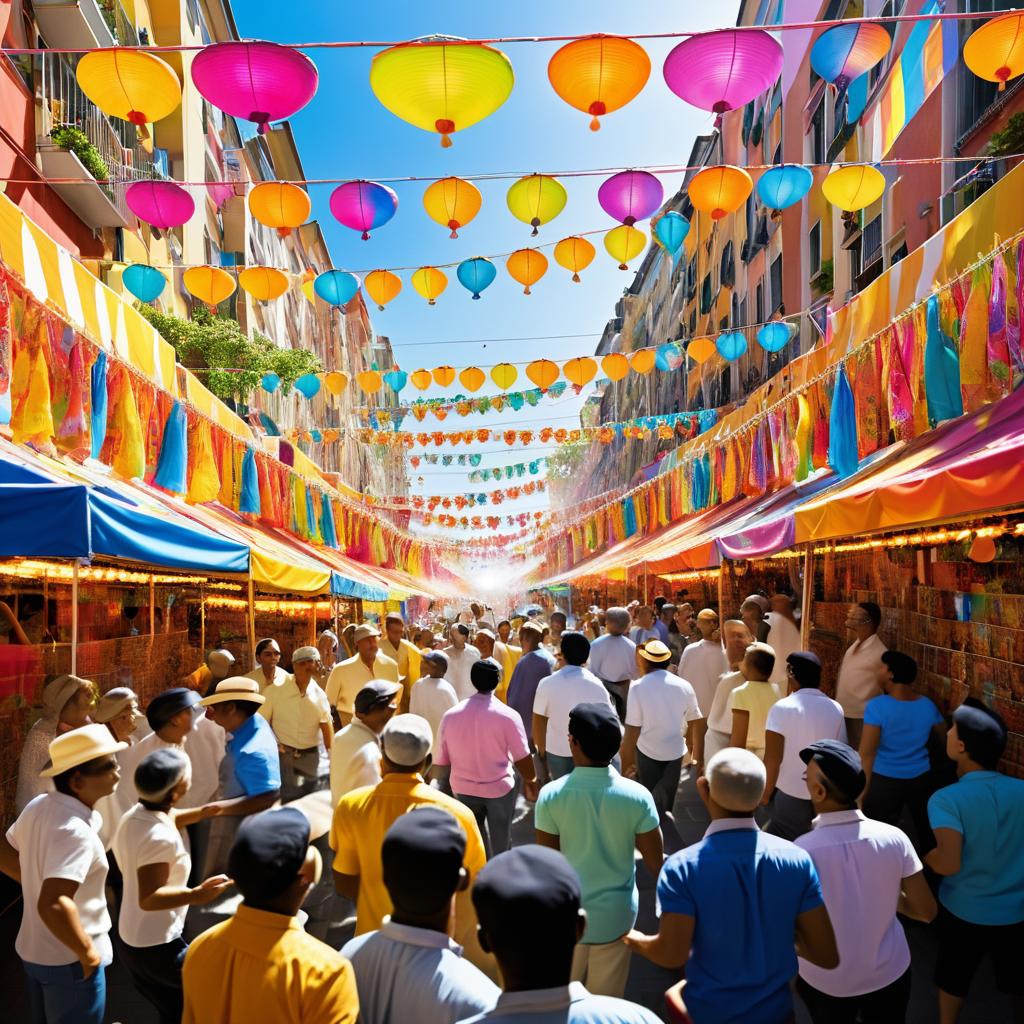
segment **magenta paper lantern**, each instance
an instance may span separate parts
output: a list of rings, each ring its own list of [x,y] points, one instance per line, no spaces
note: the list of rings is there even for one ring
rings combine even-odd
[[[167,181],[146,180],[134,183],[126,190],[125,197],[128,207],[139,219],[165,231],[186,223],[195,212],[195,204],[191,195],[180,185]]]
[[[666,83],[675,94],[690,104],[717,114],[716,126],[720,125],[722,113],[741,107],[773,85],[782,70],[784,49],[767,31],[726,29],[690,37],[677,45],[668,55],[663,70]]]
[[[342,225],[359,232],[363,240],[369,239],[369,232],[385,224],[392,219],[397,210],[398,200],[396,193],[390,188],[372,181],[357,180],[343,183],[334,190],[330,199],[330,208],[333,215]]]
[[[661,206],[663,199],[663,187],[656,176],[646,171],[622,171],[607,179],[599,188],[598,197],[601,208],[614,219],[628,226],[632,226],[639,220],[647,218]]]
[[[209,102],[230,115],[255,122],[261,135],[269,129],[269,122],[289,117],[307,105],[317,91],[318,73],[313,62],[302,53],[290,47],[264,41],[219,43],[208,46],[198,53],[191,66],[192,79],[198,90]]]

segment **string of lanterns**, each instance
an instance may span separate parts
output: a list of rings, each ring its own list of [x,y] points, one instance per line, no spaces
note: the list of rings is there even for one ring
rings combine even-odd
[[[451,494],[385,496],[363,495],[363,504],[369,507],[397,509],[409,509],[432,512],[440,507],[446,510],[453,508],[460,511],[466,508],[483,507],[489,505],[498,505],[546,491],[546,482],[542,480],[530,481],[518,486],[486,492],[470,492]]]

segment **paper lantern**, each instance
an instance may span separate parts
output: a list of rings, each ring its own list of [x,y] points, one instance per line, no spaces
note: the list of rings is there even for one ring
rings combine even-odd
[[[340,371],[332,371],[324,375],[323,384],[331,395],[338,396],[343,392],[349,381],[348,375]]]
[[[269,122],[288,118],[307,105],[317,92],[318,74],[315,64],[301,52],[290,47],[263,41],[238,42],[209,44],[195,56],[191,66],[191,76],[200,94],[216,107],[233,116],[254,122],[260,135],[269,131]]]
[[[595,257],[596,251],[592,243],[583,237],[572,236],[561,240],[555,245],[553,254],[557,263],[564,268],[572,272],[572,281],[576,283],[580,282],[579,272],[588,267]]]
[[[747,350],[747,343],[743,334],[739,332],[728,332],[718,336],[716,343],[717,350],[724,359],[731,362],[739,359]]]
[[[785,209],[799,202],[806,196],[813,184],[813,175],[810,169],[801,165],[791,164],[783,164],[772,168],[764,172],[759,178],[756,186],[758,197],[767,207],[777,210]]]
[[[295,388],[307,399],[312,399],[319,391],[321,387],[321,382],[319,377],[315,374],[310,373],[300,376],[294,383]]]
[[[216,307],[236,291],[236,283],[233,277],[221,268],[206,265],[188,268],[183,275],[183,282],[189,293],[207,304],[211,312],[216,312]]]
[[[515,366],[510,363],[502,363],[493,367],[491,371],[491,377],[495,384],[503,390],[506,390],[514,384],[518,377],[518,372]]]
[[[397,395],[403,390],[408,381],[408,375],[397,367],[382,375],[382,379],[392,392]]]
[[[429,370],[420,368],[411,374],[410,379],[413,384],[418,390],[423,391],[430,387],[433,379]]]
[[[300,289],[303,295],[310,303],[315,305],[316,300],[316,296],[314,288],[315,280],[315,276],[302,282]]]
[[[271,394],[275,392],[281,383],[281,378],[276,372],[266,372],[261,379],[261,386],[266,392]]]
[[[599,117],[622,108],[636,97],[647,83],[651,68],[650,60],[644,48],[631,39],[615,36],[595,35],[571,41],[555,52],[548,63],[548,78],[556,94],[572,107],[591,115],[590,128],[594,132],[600,129]]]
[[[604,375],[614,382],[622,380],[629,373],[629,362],[625,355],[617,353],[613,353],[603,357],[601,364],[601,368]]]
[[[885,176],[876,168],[869,164],[841,166],[830,172],[822,183],[822,193],[829,202],[840,209],[849,212],[857,211],[871,205],[883,194],[885,187]]]
[[[599,203],[604,211],[615,220],[630,226],[654,213],[661,205],[663,198],[663,188],[657,177],[647,171],[634,171],[626,170],[613,175],[602,183],[598,192]]]
[[[607,251],[612,257],[618,261],[620,270],[627,270],[629,262],[645,250],[647,238],[643,232],[633,226],[620,225],[607,233],[604,237],[604,244]]]
[[[766,31],[727,29],[693,36],[682,41],[668,55],[663,70],[665,80],[672,92],[691,105],[716,113],[716,127],[721,126],[721,116],[724,112],[740,108],[773,85],[782,70],[783,52],[781,44]]]
[[[238,283],[250,296],[259,301],[271,301],[277,299],[287,291],[289,286],[289,279],[282,271],[269,267],[249,267],[239,272]]]
[[[493,264],[490,260],[481,257],[477,257],[466,260],[459,264],[456,274],[457,278],[464,288],[470,291],[474,300],[479,300],[481,292],[487,288],[495,279],[497,271]]]
[[[369,232],[389,222],[395,215],[398,205],[398,197],[391,188],[375,182],[363,180],[344,182],[332,192],[329,203],[332,214],[342,225],[360,233],[363,240],[371,238]]]
[[[991,82],[997,82],[999,91],[1004,91],[1007,81],[1024,73],[1024,13],[1006,13],[990,20],[975,30],[967,39],[963,48],[963,61],[976,76]]]
[[[567,199],[567,194],[563,185],[555,178],[539,174],[533,174],[516,181],[509,189],[507,195],[507,206],[515,218],[533,227],[532,235],[536,236],[540,225],[547,223],[556,217],[564,209]]]
[[[144,51],[113,47],[85,53],[78,62],[76,76],[79,85],[88,98],[108,116],[127,121],[136,126],[158,121],[172,113],[181,103],[181,84],[172,67],[156,55]]]
[[[383,311],[387,303],[391,301],[401,292],[402,286],[401,278],[389,271],[378,269],[367,274],[363,282],[363,287],[372,300],[377,303],[379,310]]]
[[[694,176],[687,187],[688,195],[695,208],[710,215],[713,220],[718,220],[739,209],[750,195],[754,184],[749,174],[742,168],[730,165],[704,168]]]
[[[450,229],[450,238],[458,238],[458,229],[463,227],[475,218],[481,208],[482,200],[480,192],[472,183],[456,177],[446,177],[434,182],[426,189],[423,199],[424,207],[429,217],[437,223]]]
[[[682,352],[678,344],[674,342],[668,342],[658,346],[655,352],[655,366],[659,371],[668,372],[677,370],[682,364],[683,359]]]
[[[765,351],[772,353],[781,351],[795,335],[796,329],[794,325],[781,321],[776,321],[766,324],[760,328],[756,335],[758,342]]]
[[[810,64],[815,73],[843,93],[854,80],[874,67],[884,58],[891,48],[891,37],[882,22],[869,22],[835,26],[824,31],[817,39],[811,49]]]
[[[455,369],[447,364],[433,369],[433,376],[434,380],[440,387],[447,387],[451,385],[455,379],[456,373]]]
[[[421,129],[440,134],[442,147],[451,147],[451,135],[475,124],[494,113],[508,99],[515,81],[512,66],[505,53],[491,47],[458,39],[431,37],[391,47],[376,54],[371,63],[370,85],[377,98],[392,114]]]
[[[681,213],[671,211],[658,218],[654,225],[654,237],[670,254],[674,255],[680,251],[690,228],[690,223]]]
[[[186,223],[195,212],[195,204],[190,194],[178,184],[166,181],[145,180],[133,183],[125,192],[125,200],[130,210],[140,219],[163,231],[167,231]]]
[[[316,294],[321,300],[335,307],[340,307],[345,305],[354,298],[360,288],[360,279],[355,275],[348,272],[332,269],[322,273],[315,278],[313,286]]]
[[[363,371],[357,374],[356,379],[361,389],[369,394],[377,393],[382,387],[382,378],[380,373],[376,370],[371,369]]]
[[[995,559],[997,552],[995,541],[991,536],[976,536],[971,543],[967,553],[970,560],[979,563],[990,563]]]
[[[647,374],[654,368],[656,360],[656,356],[654,351],[650,349],[640,349],[632,353],[629,358],[630,366],[634,371],[643,375]]]
[[[717,350],[711,339],[706,337],[694,338],[687,347],[686,352],[686,357],[699,365],[701,365],[714,355]]]
[[[563,373],[565,377],[578,391],[595,378],[597,371],[597,364],[591,357],[578,357],[568,360],[563,367]]]
[[[549,359],[541,359],[531,362],[527,367],[526,372],[528,377],[537,387],[546,392],[559,377],[560,373],[558,365]]]
[[[142,264],[134,264],[125,268],[122,274],[122,283],[129,292],[142,302],[151,302],[159,297],[167,283],[166,277],[155,268]]]
[[[540,251],[531,249],[521,249],[512,253],[506,260],[506,268],[510,276],[524,287],[524,294],[531,295],[531,286],[541,279],[548,269],[548,260]]]
[[[437,297],[441,295],[447,287],[448,279],[443,272],[434,267],[423,267],[412,273],[411,282],[414,288],[423,298],[427,299],[429,305],[435,305]]]
[[[486,378],[482,370],[477,367],[467,367],[460,372],[459,377],[460,384],[472,393],[478,391],[485,381]]]
[[[285,237],[295,228],[306,222],[310,215],[311,203],[308,193],[299,186],[285,182],[265,182],[255,186],[249,193],[248,204],[252,216],[259,222],[268,227],[275,228],[280,236]]]

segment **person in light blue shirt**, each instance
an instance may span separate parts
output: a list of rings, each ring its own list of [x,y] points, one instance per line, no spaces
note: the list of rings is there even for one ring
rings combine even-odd
[[[542,647],[543,629],[539,624],[529,620],[524,623],[519,632],[520,645],[523,652],[512,673],[506,695],[507,703],[519,713],[528,739],[532,738],[533,708],[535,695],[540,682],[554,671],[555,659],[552,654]]]
[[[661,911],[658,934],[649,936],[631,930],[625,942],[656,964],[670,969],[687,968],[680,998],[695,1024],[787,1024],[792,1020],[793,1006],[789,983],[798,971],[797,953],[810,963],[829,970],[840,965],[836,941],[812,858],[789,841],[759,831],[753,817],[764,792],[766,773],[762,761],[751,751],[728,746],[710,759],[696,786],[712,820],[704,839],[667,859],[656,887]]]
[[[572,980],[583,982],[592,994],[622,996],[629,973],[630,949],[620,940],[634,926],[638,908],[635,851],[639,850],[653,879],[657,878],[663,862],[663,845],[658,812],[651,794],[639,783],[622,777],[610,764],[620,745],[623,733],[616,711],[607,702],[581,703],[570,712],[568,731],[575,770],[543,788],[534,811],[538,844],[562,851],[581,879],[583,907],[587,914],[587,928],[573,955]]]
[[[917,664],[910,656],[890,649],[882,654],[879,681],[884,693],[866,702],[859,752],[867,780],[862,803],[863,813],[872,818],[898,827],[905,807],[909,812],[914,825],[916,850],[921,854],[933,847],[934,841],[928,822],[927,803],[932,787],[928,741],[933,734],[937,744],[944,741],[944,721],[938,709],[930,699],[914,691],[913,684],[917,675]]]
[[[959,781],[932,794],[927,809],[937,845],[924,860],[940,876],[938,932],[939,948],[934,981],[939,988],[940,1024],[955,1024],[977,968],[985,957],[991,955],[997,987],[1012,997],[1016,1021],[1024,1018],[1024,867],[1024,780],[1007,777],[996,770],[1006,746],[1007,730],[1001,716],[970,697],[952,713],[953,723],[947,735],[947,755],[956,762]]]
[[[419,807],[399,817],[386,832],[381,848],[384,883],[394,908],[379,930],[358,936],[344,946],[341,954],[352,962],[356,974],[361,1024],[403,1024],[419,1020],[448,1024],[494,1007],[501,990],[481,971],[462,957],[462,948],[449,937],[456,893],[465,890],[469,879],[463,865],[467,837],[453,816],[438,807]]]

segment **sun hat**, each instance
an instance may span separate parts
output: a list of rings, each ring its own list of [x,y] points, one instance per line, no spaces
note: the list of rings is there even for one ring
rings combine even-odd
[[[653,663],[661,663],[669,661],[672,657],[672,653],[668,646],[659,640],[648,640],[640,649],[644,659]]]
[[[51,765],[40,772],[40,777],[51,778],[94,759],[126,749],[129,744],[115,740],[110,730],[105,725],[93,723],[67,732],[55,738],[49,745]]]
[[[212,694],[203,698],[199,703],[203,706],[209,706],[219,703],[233,701],[248,701],[262,705],[265,701],[265,697],[260,694],[258,682],[245,677],[235,676],[220,681]]]
[[[381,635],[380,631],[374,626],[368,623],[364,623],[355,628],[353,635],[353,643],[357,644],[362,640],[373,637],[379,638]]]

